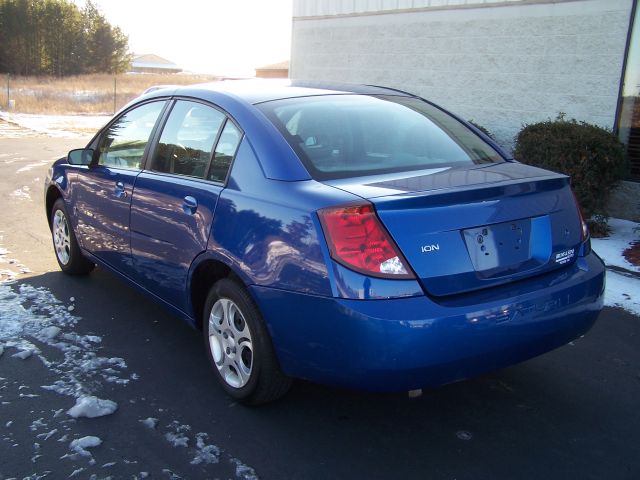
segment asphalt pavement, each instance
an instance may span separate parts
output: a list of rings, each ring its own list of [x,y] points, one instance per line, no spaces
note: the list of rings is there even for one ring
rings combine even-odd
[[[420,398],[410,398],[405,394],[374,394],[343,390],[297,381],[285,399],[256,409],[235,404],[216,384],[204,353],[201,335],[100,268],[84,279],[68,277],[58,271],[46,223],[42,198],[42,184],[49,162],[72,148],[84,146],[87,139],[60,139],[38,136],[0,138],[0,196],[3,206],[0,215],[0,245],[32,271],[18,275],[10,288],[18,292],[23,284],[47,289],[79,318],[73,334],[100,337],[99,356],[124,359],[127,384],[98,380],[91,386],[96,396],[118,402],[116,413],[98,418],[71,418],[63,412],[75,404],[73,398],[40,388],[55,381],[55,374],[35,355],[24,360],[12,356],[14,348],[8,347],[0,358],[0,478],[93,478],[388,479],[640,479],[640,319],[619,309],[605,308],[594,328],[583,339],[530,361],[482,377],[424,392]],[[103,444],[91,449],[91,456],[70,455],[69,441],[86,436],[98,436]],[[46,358],[53,358],[60,353],[36,341]],[[210,445],[211,460],[198,462],[205,445]]]

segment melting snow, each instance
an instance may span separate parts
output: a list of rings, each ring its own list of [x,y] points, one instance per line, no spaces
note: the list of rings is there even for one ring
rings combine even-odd
[[[25,348],[27,349],[22,350],[17,353],[13,354],[12,357],[17,358],[24,360],[30,357],[34,352],[34,350],[29,348]]]
[[[6,121],[37,132],[51,136],[71,138],[78,137],[85,134],[76,133],[78,130],[83,131],[91,130],[96,131],[104,125],[111,117],[110,115],[43,115],[0,112],[0,118]]]
[[[230,461],[235,464],[236,468],[236,478],[244,480],[259,480],[254,469],[241,462],[240,460],[232,458]]]
[[[53,159],[48,159],[40,161],[40,162],[28,164],[16,170],[16,173],[22,173],[30,170],[37,167],[50,164],[52,161],[57,159],[57,157]]]
[[[141,423],[145,426],[150,429],[155,429],[157,425],[159,419],[151,417],[138,421]]]
[[[69,445],[70,449],[75,452],[82,456],[91,456],[91,453],[86,450],[89,448],[93,448],[98,446],[102,444],[102,440],[98,437],[94,436],[86,436],[81,438],[73,440]]]
[[[84,396],[77,399],[75,405],[67,411],[68,415],[74,418],[84,417],[93,418],[113,414],[117,409],[117,403],[110,400],[106,400],[100,399],[94,396]]]
[[[219,463],[220,450],[217,446],[210,444],[206,444],[204,440],[208,439],[208,434],[200,432],[196,434],[196,446],[197,452],[191,463],[195,465],[200,464],[210,464]]]
[[[44,328],[37,334],[37,338],[38,338],[43,341],[50,341],[54,339],[60,332],[61,330],[59,327],[55,326],[51,326]]]
[[[623,253],[634,241],[639,240],[640,236],[636,230],[639,226],[634,222],[618,219],[610,218],[609,223],[611,230],[609,237],[591,240],[593,250],[602,258],[606,265],[618,267],[635,272],[640,272],[640,267],[633,265],[624,258]],[[640,317],[640,279],[608,270],[606,280],[605,305],[620,307]]]
[[[31,200],[30,190],[30,186],[24,186],[18,189],[17,189],[10,193],[10,196],[21,200]]]
[[[130,379],[121,377],[121,370],[126,369],[126,362],[120,358],[109,358],[98,356],[96,352],[96,345],[102,339],[93,335],[80,335],[70,330],[75,327],[80,319],[69,312],[63,303],[56,299],[50,291],[41,287],[37,288],[27,284],[19,285],[15,291],[10,285],[0,283],[0,309],[3,313],[0,325],[0,343],[4,348],[13,347],[18,351],[12,355],[24,359],[36,354],[45,366],[58,377],[54,384],[42,387],[58,393],[78,398],[89,395],[99,384],[101,379],[115,383],[126,384]],[[62,352],[64,359],[49,359],[29,338],[35,339]]]
[[[189,440],[187,436],[183,434],[178,433],[178,434],[170,432],[165,434],[166,440],[171,443],[175,447],[188,447]]]
[[[633,242],[640,239],[640,234],[636,232],[640,225],[630,221],[614,218],[610,218],[608,224],[611,229],[610,236],[603,238],[592,238],[591,242],[593,250],[604,260],[606,265],[611,265],[627,269],[633,271],[640,272],[640,266],[636,266],[627,261],[622,254]]]
[[[609,306],[614,306],[621,307],[635,315],[640,316],[640,279],[636,279],[611,271],[607,271],[605,299],[605,304]]]
[[[54,429],[50,431],[45,433],[38,434],[37,437],[42,439],[44,441],[48,440],[51,436],[55,435],[58,431],[58,429]]]

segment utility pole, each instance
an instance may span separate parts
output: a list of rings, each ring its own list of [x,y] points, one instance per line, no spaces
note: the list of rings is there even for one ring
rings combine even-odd
[[[113,94],[113,114],[117,113],[116,112],[116,105],[117,85],[117,78],[116,73],[114,73],[113,82],[114,93]]]
[[[7,73],[7,111],[9,110],[10,100],[10,75],[11,74]]]

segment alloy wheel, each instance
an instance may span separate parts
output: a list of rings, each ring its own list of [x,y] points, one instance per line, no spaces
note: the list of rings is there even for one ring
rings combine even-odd
[[[253,344],[251,334],[241,310],[233,301],[227,298],[219,298],[213,306],[209,318],[209,346],[216,366],[225,382],[233,388],[241,388],[247,384],[251,376],[253,364]]]
[[[61,264],[67,265],[70,259],[70,244],[71,240],[68,222],[64,213],[62,210],[57,210],[54,215],[52,228],[53,234],[54,245],[57,257]]]

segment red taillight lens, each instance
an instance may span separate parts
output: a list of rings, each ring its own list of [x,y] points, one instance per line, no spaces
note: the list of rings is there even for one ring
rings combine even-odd
[[[368,275],[389,278],[414,278],[403,256],[377,217],[371,205],[355,205],[332,208],[320,209],[318,213],[330,251],[332,258],[344,265],[352,269]]]
[[[579,216],[581,224],[581,239],[583,242],[587,240],[589,236],[589,233],[588,226],[584,218],[584,215],[582,209],[575,193],[576,192],[572,192],[574,196],[574,198],[578,212],[579,212]]]

